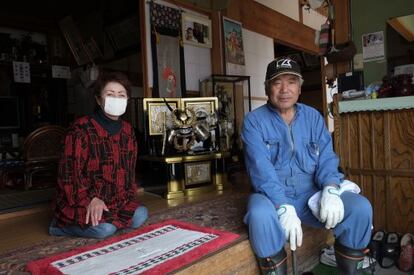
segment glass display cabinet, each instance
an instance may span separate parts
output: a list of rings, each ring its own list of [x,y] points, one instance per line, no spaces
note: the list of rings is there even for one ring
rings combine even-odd
[[[200,91],[202,95],[216,96],[218,99],[218,114],[221,150],[229,152],[234,163],[239,163],[242,156],[242,142],[240,136],[244,116],[246,112],[251,111],[251,99],[250,76],[234,75],[227,75],[213,74],[208,78],[200,82]]]

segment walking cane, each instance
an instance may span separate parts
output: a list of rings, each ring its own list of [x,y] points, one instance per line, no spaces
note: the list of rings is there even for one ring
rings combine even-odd
[[[296,252],[295,250],[291,250],[292,266],[292,273],[293,275],[297,275],[297,265]]]

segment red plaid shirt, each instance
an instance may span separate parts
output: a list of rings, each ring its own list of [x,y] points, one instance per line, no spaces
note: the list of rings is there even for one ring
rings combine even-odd
[[[129,123],[122,121],[122,126],[119,132],[111,136],[97,121],[90,117],[83,117],[76,121],[69,129],[65,139],[65,148],[60,161],[56,200],[55,205],[55,215],[59,226],[71,225],[90,226],[85,224],[87,207],[92,199],[96,197],[104,201],[109,210],[108,212],[104,211],[102,221],[114,224],[118,228],[129,227],[135,210],[139,205],[137,198],[137,186],[135,180],[135,171],[137,155],[137,146],[133,129]]]

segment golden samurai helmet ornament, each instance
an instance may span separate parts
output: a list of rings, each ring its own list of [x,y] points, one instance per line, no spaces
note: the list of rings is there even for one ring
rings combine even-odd
[[[205,121],[197,121],[197,116],[193,109],[187,107],[183,109],[175,108],[177,109],[172,109],[172,108],[164,98],[164,101],[169,109],[173,115],[173,124],[167,136],[167,129],[164,130],[163,152],[164,152],[166,140],[170,144],[172,144],[176,150],[180,152],[184,152],[189,151],[194,144],[197,138],[200,140],[204,141],[208,139],[210,135],[209,127]]]

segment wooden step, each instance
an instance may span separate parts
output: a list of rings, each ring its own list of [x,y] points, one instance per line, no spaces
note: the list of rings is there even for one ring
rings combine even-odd
[[[244,239],[211,256],[202,259],[194,264],[175,273],[181,275],[191,275],[195,274],[199,275],[224,274],[260,274],[255,256],[252,250],[248,239]],[[319,253],[322,248],[327,247],[327,242],[329,242],[329,231],[322,229],[316,229],[308,227],[303,227],[304,238],[302,247],[297,249],[297,260],[298,264],[297,268],[298,274],[306,271],[310,271],[313,267],[317,265],[319,261]],[[288,253],[288,267],[291,271],[291,256],[288,244],[285,248]]]
[[[195,274],[199,275],[224,274],[258,274],[259,271],[255,257],[252,250],[248,239],[243,240],[224,250],[202,260],[176,273],[180,275],[191,275]]]

